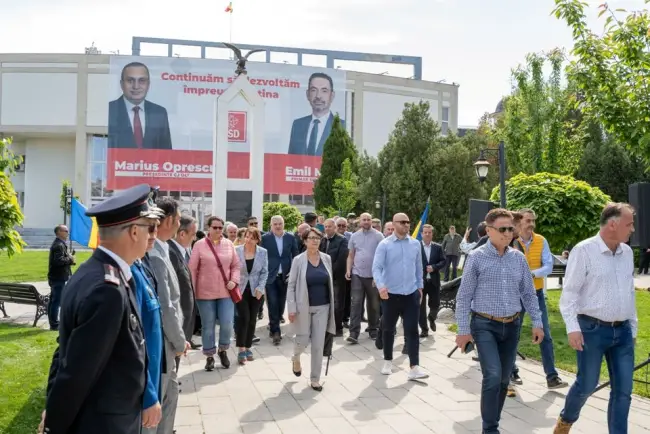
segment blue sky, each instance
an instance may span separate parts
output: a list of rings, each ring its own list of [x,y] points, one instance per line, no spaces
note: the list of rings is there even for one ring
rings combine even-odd
[[[293,0],[233,0],[232,42],[422,56],[425,80],[459,83],[459,125],[475,125],[484,112],[493,110],[500,98],[510,91],[510,69],[524,61],[526,53],[546,51],[558,47],[570,48],[572,42],[569,28],[549,14],[555,5],[553,0]],[[0,33],[0,53],[80,53],[93,42],[104,53],[130,54],[131,36],[139,36],[218,41],[228,41],[230,32],[230,16],[224,12],[227,0],[111,0],[26,0],[22,2],[0,0],[3,18]],[[402,76],[411,75],[405,66],[360,64],[341,62],[340,67],[362,71]],[[644,0],[610,0],[610,6],[637,9],[644,8]],[[594,29],[600,30],[603,22],[596,19],[598,0],[587,0],[591,5],[590,21]],[[197,51],[180,48],[174,51],[181,56],[197,56]],[[142,54],[166,55],[166,51],[149,47]],[[271,60],[295,62],[291,55],[280,54]],[[225,57],[228,53],[214,51],[208,57]],[[324,66],[313,59],[314,66]]]

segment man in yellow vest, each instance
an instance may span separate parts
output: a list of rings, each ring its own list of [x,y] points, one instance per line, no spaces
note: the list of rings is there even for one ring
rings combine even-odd
[[[519,227],[519,244],[528,262],[542,315],[544,338],[540,345],[543,366],[546,377],[548,389],[556,389],[569,386],[559,376],[555,368],[553,343],[549,323],[544,290],[544,279],[552,272],[554,259],[547,241],[544,237],[534,232],[535,227],[536,215],[532,209],[522,209],[518,211],[522,217]],[[514,364],[511,380],[515,385],[524,383],[519,376],[518,367]],[[514,396],[510,392],[508,396]]]

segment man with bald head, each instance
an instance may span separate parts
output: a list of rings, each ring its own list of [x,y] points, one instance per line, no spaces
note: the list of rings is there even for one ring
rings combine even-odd
[[[305,232],[309,230],[311,226],[307,223],[303,223],[298,226],[298,227],[294,235],[297,241],[298,249],[298,254],[303,253],[306,249],[306,247],[303,240],[302,241],[302,236]]]
[[[346,263],[348,255],[348,243],[346,238],[337,232],[337,227],[334,219],[328,219],[324,221],[324,227],[325,237],[321,238],[320,251],[327,254],[331,257],[332,269],[332,273],[335,311],[336,336],[340,337],[343,336],[343,319],[345,306],[346,286],[346,281],[345,277],[346,269]]]
[[[393,346],[396,325],[399,317],[403,318],[405,339],[408,343],[407,347],[410,365],[408,380],[419,380],[429,377],[419,366],[419,349],[418,324],[423,288],[422,248],[419,242],[409,236],[410,224],[408,216],[403,213],[397,213],[393,218],[394,233],[385,239],[377,247],[373,262],[372,273],[382,304],[383,319],[382,317],[384,364],[380,373],[388,376],[392,373]]]
[[[372,265],[377,247],[384,238],[382,233],[371,227],[373,217],[367,213],[362,213],[359,219],[360,229],[350,237],[347,264],[346,279],[351,280],[351,293],[350,334],[346,341],[352,344],[357,344],[360,332],[360,326],[363,313],[364,298],[367,298],[368,331],[371,339],[376,339],[379,325],[379,296],[373,281]]]
[[[393,234],[394,230],[394,227],[392,221],[391,221],[384,223],[383,234],[385,238],[388,237]]]

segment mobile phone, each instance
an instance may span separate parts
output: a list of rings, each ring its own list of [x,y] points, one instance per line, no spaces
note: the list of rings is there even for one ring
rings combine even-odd
[[[473,342],[471,341],[464,346],[463,353],[467,354],[473,351],[475,347]]]

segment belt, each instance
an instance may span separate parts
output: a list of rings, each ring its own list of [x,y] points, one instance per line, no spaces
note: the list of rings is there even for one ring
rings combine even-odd
[[[627,321],[615,321],[611,322],[603,321],[597,318],[582,314],[579,314],[578,317],[584,319],[597,323],[597,324],[609,327],[618,327],[623,325],[627,323]]]
[[[473,314],[490,320],[506,324],[511,323],[516,320],[520,316],[520,312],[519,312],[514,315],[507,317],[498,317],[490,315],[477,312],[473,312]]]

